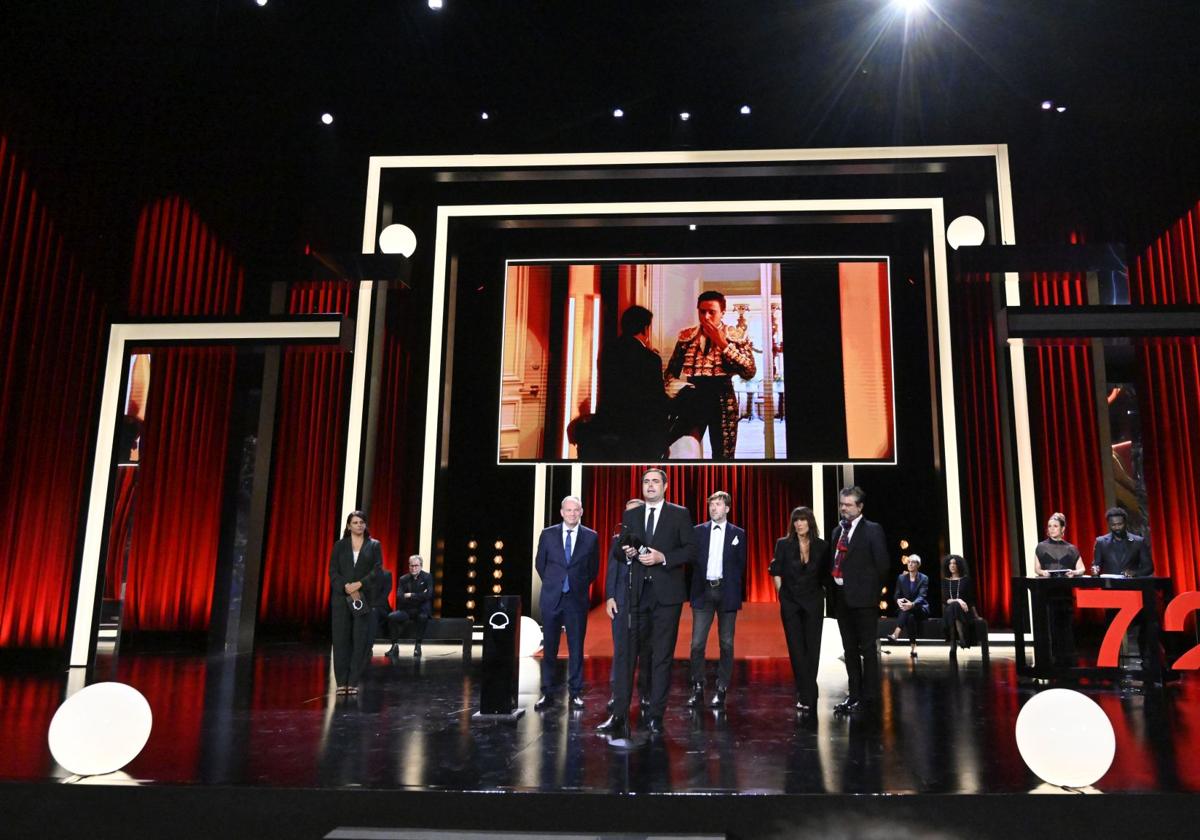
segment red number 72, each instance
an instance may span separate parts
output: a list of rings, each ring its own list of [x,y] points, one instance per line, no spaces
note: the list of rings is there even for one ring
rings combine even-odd
[[[1114,667],[1118,666],[1120,645],[1132,622],[1143,605],[1143,597],[1141,591],[1131,590],[1075,589],[1076,602],[1077,608],[1094,608],[1115,609],[1119,610],[1106,631],[1100,650],[1097,662],[1098,667]]]

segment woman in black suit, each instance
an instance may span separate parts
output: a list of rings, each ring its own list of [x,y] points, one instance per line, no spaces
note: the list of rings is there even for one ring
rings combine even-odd
[[[950,645],[950,654],[952,658],[956,657],[955,641],[963,648],[969,648],[974,642],[974,618],[972,606],[975,599],[973,582],[971,578],[964,558],[952,553],[943,559],[943,575],[941,585],[941,595],[943,610],[943,621],[945,636]]]
[[[807,507],[797,507],[792,511],[787,535],[777,541],[773,559],[769,568],[779,595],[781,616],[795,683],[797,697],[796,708],[801,715],[810,715],[815,708],[818,694],[816,678],[819,664],[826,589],[829,577],[830,559],[828,543],[819,537],[819,529],[812,511]]]
[[[927,576],[919,571],[922,561],[917,554],[909,554],[906,561],[907,570],[898,577],[895,588],[897,610],[897,627],[890,637],[897,641],[904,632],[910,639],[910,657],[917,658],[916,640],[920,622],[928,617],[928,593],[929,581]]]
[[[358,683],[369,659],[374,634],[371,613],[375,579],[382,569],[382,553],[379,541],[371,538],[364,513],[358,510],[349,513],[342,538],[333,545],[330,561],[331,596],[334,672],[338,693],[353,694],[358,693]]]

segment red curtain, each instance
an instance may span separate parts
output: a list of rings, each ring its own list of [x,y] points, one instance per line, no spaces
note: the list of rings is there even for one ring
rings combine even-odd
[[[399,332],[389,328],[384,340],[384,355],[375,453],[374,476],[369,515],[372,535],[380,540],[384,553],[384,566],[392,572],[393,584],[400,575],[407,573],[406,558],[417,551],[419,506],[413,503],[415,476],[410,475],[410,438],[415,432],[410,421],[415,417],[420,424],[423,420],[419,412],[410,411],[411,356]],[[435,597],[435,615],[440,606],[440,595]],[[441,569],[434,569],[434,575],[440,577]]]
[[[56,647],[64,644],[72,574],[79,535],[79,505],[87,478],[90,411],[96,400],[105,316],[92,286],[73,256],[22,163],[13,155],[8,139],[0,134],[0,367],[4,373],[0,390],[0,562],[0,647]],[[35,558],[39,573],[32,575],[27,570]]]
[[[1052,512],[1063,512],[1068,524],[1067,540],[1079,546],[1087,564],[1093,537],[1106,532],[1104,484],[1100,458],[1112,456],[1100,451],[1099,434],[1090,343],[1062,343],[1029,347],[1027,368],[1032,444],[1034,449],[1039,519],[1045,521]],[[1086,275],[1074,273],[1034,273],[1030,279],[1034,306],[1069,306],[1086,304]]]
[[[714,491],[723,490],[730,492],[733,502],[729,520],[747,530],[747,567],[745,595],[748,602],[776,602],[777,597],[767,569],[777,539],[785,534],[791,509],[800,505],[812,506],[811,467],[766,467],[723,465],[667,466],[668,486],[667,500],[688,508],[697,524],[708,520],[707,499]],[[645,467],[595,467],[585,470],[584,520],[602,536],[601,573],[592,590],[593,601],[598,602],[602,596],[610,538],[619,524],[626,500],[641,497],[640,480]]]
[[[232,348],[161,348],[151,352],[151,377],[138,478],[138,511],[133,530],[129,556],[123,630],[204,631],[208,628],[217,555],[235,358]],[[130,315],[167,316],[231,315],[241,311],[244,276],[231,255],[217,240],[187,203],[176,197],[155,202],[143,209],[138,222],[130,290]]]
[[[1009,479],[1004,470],[999,404],[995,325],[991,284],[987,276],[967,275],[954,286],[952,333],[955,346],[955,388],[962,477],[962,501],[966,523],[967,559],[975,571],[980,611],[993,624],[1005,627],[1011,620],[1011,548],[1007,523],[1010,515],[1005,489]]]
[[[322,621],[328,616],[329,600],[328,560],[333,540],[342,533],[340,495],[344,458],[346,388],[350,374],[350,355],[337,347],[297,347],[284,349],[273,456],[272,489],[259,610],[261,624],[306,625]],[[291,288],[288,307],[289,314],[348,312],[351,304],[351,284],[341,280],[298,283]]]
[[[120,571],[120,566],[124,561],[129,535],[128,530],[133,513],[133,504],[136,493],[138,467],[134,465],[119,465],[115,476],[112,506],[112,514],[109,525],[107,544],[107,570],[103,597],[107,599],[120,599],[123,577]]]
[[[1200,468],[1200,341],[1194,337],[1143,340],[1138,349],[1142,380],[1141,411],[1146,491],[1149,499],[1152,550],[1157,574],[1172,578],[1176,591],[1200,590]],[[1194,305],[1200,302],[1200,262],[1197,257],[1200,240],[1200,204],[1196,205],[1153,243],[1130,267],[1131,302],[1143,305]]]

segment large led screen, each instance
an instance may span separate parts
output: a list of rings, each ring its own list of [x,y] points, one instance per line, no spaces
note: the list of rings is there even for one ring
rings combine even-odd
[[[896,457],[889,271],[885,257],[774,257],[749,259],[510,261],[506,268],[498,433],[499,463],[645,464],[657,461],[775,463],[894,463]]]

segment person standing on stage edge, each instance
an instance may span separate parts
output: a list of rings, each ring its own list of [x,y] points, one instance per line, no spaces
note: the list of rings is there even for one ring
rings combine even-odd
[[[643,508],[627,510],[622,517],[622,527],[628,537],[643,546],[625,545],[625,553],[632,561],[632,602],[629,606],[632,628],[626,639],[627,666],[625,672],[617,675],[613,715],[598,728],[616,738],[627,734],[633,672],[636,667],[651,667],[649,698],[641,704],[641,722],[652,734],[663,733],[663,715],[670,683],[670,673],[683,602],[686,596],[684,568],[695,556],[694,527],[688,509],[664,501],[668,484],[666,473],[658,468],[650,468],[642,476]],[[650,661],[646,663],[642,640],[647,640]]]
[[[696,526],[697,559],[693,573],[690,601],[693,621],[690,648],[690,678],[692,693],[686,705],[694,708],[700,706],[703,698],[705,670],[705,650],[715,613],[717,619],[720,655],[715,693],[709,704],[713,708],[723,708],[732,676],[736,619],[742,604],[742,585],[746,563],[746,532],[727,520],[731,505],[731,495],[724,491],[717,491],[708,498],[709,521]]]
[[[382,568],[383,557],[379,541],[370,537],[365,514],[356,509],[348,515],[343,536],[333,546],[330,561],[332,638],[335,682],[338,694],[357,694],[359,682],[369,660],[373,636],[374,623],[371,619],[371,598],[376,577]]]
[[[568,646],[568,680],[569,704],[572,710],[583,710],[582,664],[587,617],[590,606],[589,587],[598,575],[598,534],[581,523],[582,505],[578,497],[566,496],[560,506],[561,523],[544,529],[540,536],[534,565],[542,582],[540,603],[543,631],[542,692],[534,707],[540,711],[553,704],[561,686],[557,660],[560,637],[565,627]]]
[[[835,547],[831,572],[833,583],[835,614],[843,644],[848,680],[848,697],[834,708],[836,714],[861,714],[872,711],[880,699],[880,679],[877,644],[879,605],[882,586],[891,568],[882,526],[863,517],[865,494],[857,485],[840,490],[839,506],[840,522],[830,536]]]

